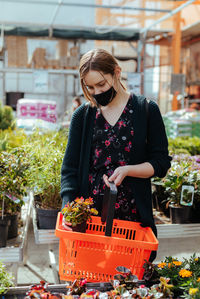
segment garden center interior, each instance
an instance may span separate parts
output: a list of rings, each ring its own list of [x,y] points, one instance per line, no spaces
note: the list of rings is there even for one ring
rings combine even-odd
[[[168,138],[170,154],[173,158],[171,168],[164,179],[152,179],[153,205],[154,217],[158,232],[158,248],[155,263],[161,263],[167,255],[182,260],[196,254],[200,256],[200,0],[39,0],[0,0],[0,176],[0,215],[2,219],[8,205],[8,210],[15,210],[16,203],[18,219],[14,233],[4,241],[0,241],[0,260],[13,273],[15,286],[27,286],[44,280],[52,284],[58,284],[62,282],[59,276],[59,239],[55,234],[55,228],[40,228],[38,218],[35,192],[43,191],[42,199],[45,193],[50,197],[46,202],[60,201],[60,170],[67,139],[63,132],[68,132],[71,118],[73,101],[77,95],[81,102],[85,102],[79,78],[79,61],[83,54],[94,48],[102,48],[113,54],[122,69],[122,81],[129,91],[137,95],[143,94],[148,100],[156,101],[160,109]],[[173,219],[168,205],[175,197],[179,203],[185,199],[184,216],[189,213],[188,220]],[[25,172],[13,182],[14,170]],[[184,190],[188,191],[188,198],[184,199]]]

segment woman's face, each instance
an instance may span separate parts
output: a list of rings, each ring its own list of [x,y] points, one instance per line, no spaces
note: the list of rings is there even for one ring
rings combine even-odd
[[[90,70],[87,74],[84,79],[84,83],[90,94],[93,95],[99,94],[106,91],[112,86],[114,87],[114,77],[110,74],[104,74],[97,71]]]

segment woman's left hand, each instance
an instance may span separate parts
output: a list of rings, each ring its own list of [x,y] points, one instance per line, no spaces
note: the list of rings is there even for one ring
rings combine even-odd
[[[128,170],[127,166],[121,166],[117,168],[116,168],[114,172],[108,179],[108,181],[113,182],[114,182],[116,186],[119,186],[127,175],[128,174]]]

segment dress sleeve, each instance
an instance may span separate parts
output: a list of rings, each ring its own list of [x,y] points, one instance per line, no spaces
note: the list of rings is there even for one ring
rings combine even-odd
[[[84,106],[82,105],[73,113],[70,125],[67,145],[64,156],[61,169],[61,192],[60,192],[62,199],[62,207],[64,207],[67,202],[70,202],[76,198],[78,194],[78,174],[80,159],[81,144],[82,134],[82,129]]]
[[[147,161],[151,164],[154,169],[154,173],[153,177],[156,176],[161,178],[165,176],[168,170],[171,166],[171,162],[172,158],[169,156],[168,147],[168,140],[166,134],[165,128],[161,114],[158,106],[155,102],[151,101],[149,103],[149,115],[147,131]]]

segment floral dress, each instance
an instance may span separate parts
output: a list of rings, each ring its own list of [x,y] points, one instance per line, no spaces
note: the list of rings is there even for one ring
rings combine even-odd
[[[124,166],[129,164],[131,150],[133,146],[134,133],[132,124],[133,110],[131,99],[130,97],[127,104],[118,120],[114,126],[110,125],[106,120],[99,109],[97,109],[94,128],[90,166],[89,177],[89,194],[93,199],[97,210],[101,213],[105,184],[103,178],[103,173],[110,177],[118,166]],[[131,188],[128,182],[128,178],[126,177],[118,188],[115,210],[115,219],[120,219],[134,221],[138,221],[135,200],[133,197]]]

